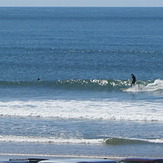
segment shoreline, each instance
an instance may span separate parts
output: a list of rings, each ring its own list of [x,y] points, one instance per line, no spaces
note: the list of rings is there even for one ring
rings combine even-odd
[[[23,159],[34,158],[51,159],[107,159],[116,161],[126,158],[137,158],[140,156],[124,156],[126,157],[122,156],[94,156],[86,155],[88,156],[84,155],[56,155],[34,154],[29,154],[13,153],[0,153],[0,157],[1,161],[8,161],[10,159]],[[158,158],[163,159],[163,157],[151,157],[154,158]],[[142,157],[141,155],[141,158],[148,158],[146,157]]]
[[[104,158],[114,160],[119,160],[125,158],[132,157],[151,158],[163,158],[163,156],[161,152],[161,150],[163,146],[162,144],[140,144],[134,145],[136,144],[124,145],[95,145],[87,144],[89,145],[81,144],[53,144],[25,143],[0,142],[0,146],[3,148],[0,148],[0,160],[16,159],[23,158],[23,159],[32,157],[52,159],[61,158],[93,158],[97,159],[100,158],[100,159]]]
[[[125,157],[107,156],[95,156],[91,155],[93,156],[87,155],[56,155],[40,154],[30,154],[14,153],[0,153],[0,158],[5,157],[9,159],[10,159],[14,157],[25,158],[31,157],[30,158],[32,157],[52,159],[64,158],[64,159],[68,158],[72,159],[75,158],[79,158],[83,159],[81,158],[96,159],[106,159],[117,160],[122,159]]]
[[[21,159],[36,158],[47,159],[51,160],[60,159],[105,159],[117,161],[121,160],[125,158],[156,158],[163,159],[163,157],[147,157],[131,156],[123,157],[113,156],[115,157],[111,156],[106,156],[108,157],[102,156],[104,157],[100,156],[90,156],[74,155],[44,155],[40,154],[42,155],[28,154],[20,154],[12,153],[14,154],[10,153],[0,153],[0,161],[9,161],[11,159]]]

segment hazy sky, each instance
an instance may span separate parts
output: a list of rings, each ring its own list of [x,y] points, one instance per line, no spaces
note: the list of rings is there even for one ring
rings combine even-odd
[[[42,6],[53,6],[59,6],[63,7],[66,6],[71,7],[69,6],[74,6],[79,7],[77,6],[86,7],[98,7],[96,6],[103,7],[163,7],[163,0],[0,0],[0,7],[7,6]]]

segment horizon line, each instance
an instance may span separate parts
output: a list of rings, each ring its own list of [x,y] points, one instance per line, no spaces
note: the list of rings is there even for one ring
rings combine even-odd
[[[79,7],[84,8],[113,8],[111,7],[116,8],[162,8],[163,6],[9,6],[5,5],[7,6],[0,6],[0,8],[5,7],[10,7],[8,8],[12,7],[10,8],[15,7],[36,7],[40,8],[38,7],[42,8],[46,8],[49,7],[47,8],[59,7],[57,8],[62,7],[67,8],[72,7],[76,7],[77,9],[77,7],[81,8]]]

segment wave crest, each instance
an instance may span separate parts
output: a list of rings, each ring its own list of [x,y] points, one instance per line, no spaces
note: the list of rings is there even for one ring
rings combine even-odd
[[[127,139],[123,138],[110,138],[108,139],[104,142],[108,145],[122,145],[137,144],[149,144],[158,143],[160,144],[161,143],[162,145],[163,141],[162,139],[133,139],[135,138],[131,139],[133,138],[128,139],[126,138]]]
[[[110,138],[106,139],[106,140],[102,138],[100,139],[93,139],[75,138],[64,138],[46,137],[36,137],[24,136],[6,135],[0,135],[0,142],[8,142],[25,143],[38,143],[55,144],[97,144],[95,145],[99,144],[99,145],[104,143],[108,145],[124,145],[141,144],[155,144],[153,143],[159,144],[163,144],[163,140],[161,139],[146,139],[122,138]]]
[[[131,81],[129,80],[115,80],[109,79],[111,80],[99,79],[92,79],[88,80],[82,79],[74,79],[70,80],[66,80],[48,81],[41,81],[41,80],[33,82],[34,81],[19,81],[15,82],[9,81],[1,81],[0,83],[0,87],[21,87],[42,88],[57,89],[84,90],[106,91],[121,91],[136,92],[140,92],[145,91],[143,92],[158,91],[163,91],[163,80],[158,79],[154,81],[148,81],[150,80],[144,81],[140,81],[142,80],[137,81],[137,84],[133,87],[131,87]]]

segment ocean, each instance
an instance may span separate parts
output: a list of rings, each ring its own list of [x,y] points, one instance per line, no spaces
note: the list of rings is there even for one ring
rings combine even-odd
[[[163,157],[163,39],[162,35],[163,31],[163,8],[60,8],[50,7],[52,8],[0,8],[0,124],[0,153],[1,157],[8,155],[26,156],[31,155],[40,156],[58,156],[62,157],[67,156],[75,157],[79,156],[104,157],[114,157],[118,158],[135,156],[140,157]],[[135,85],[131,87],[131,73],[135,75],[137,80]]]

